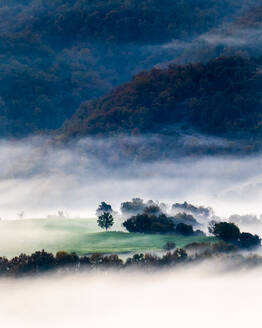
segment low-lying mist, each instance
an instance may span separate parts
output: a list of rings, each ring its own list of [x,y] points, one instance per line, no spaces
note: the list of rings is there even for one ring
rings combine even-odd
[[[234,214],[262,214],[261,203],[262,183],[261,168],[262,156],[259,154],[247,157],[242,156],[200,155],[189,154],[166,158],[154,156],[154,160],[143,160],[152,145],[156,145],[158,141],[157,137],[146,137],[112,139],[86,138],[67,146],[56,146],[50,139],[43,137],[38,137],[15,141],[1,140],[0,145],[0,215],[3,219],[16,219],[18,213],[24,213],[25,218],[45,217],[49,214],[55,214],[59,209],[67,212],[70,217],[80,216],[84,217],[93,216],[98,205],[102,200],[111,203],[114,209],[118,210],[121,202],[137,197],[162,201],[170,203],[187,201],[197,205],[212,206],[218,216],[228,216]],[[223,140],[212,139],[208,142],[208,146],[224,144]],[[176,153],[176,148],[166,151]],[[199,143],[193,145],[197,149]],[[128,152],[128,158],[123,157]]]
[[[202,266],[177,269],[160,272],[140,272],[130,271],[122,273],[106,272],[89,273],[69,275],[57,275],[27,279],[10,280],[0,279],[0,303],[0,323],[5,327],[11,328],[21,326],[29,328],[58,327],[66,328],[81,325],[95,327],[152,327],[167,326],[192,327],[225,327],[229,325],[233,327],[245,327],[249,325],[256,325],[260,320],[261,270],[228,273],[222,270],[226,267],[215,262],[206,262]]]

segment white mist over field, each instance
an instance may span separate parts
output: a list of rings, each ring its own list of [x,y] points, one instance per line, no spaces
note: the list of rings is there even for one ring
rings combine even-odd
[[[80,326],[97,328],[108,327],[120,328],[125,327],[182,327],[186,328],[197,327],[207,328],[211,327],[239,327],[256,326],[260,321],[260,314],[261,310],[260,301],[262,286],[261,272],[223,273],[210,273],[210,267],[214,268],[214,263],[210,263],[196,269],[172,270],[168,272],[156,273],[138,273],[134,272],[116,273],[109,272],[92,274],[88,273],[80,275],[43,277],[24,280],[0,280],[0,321],[1,327],[14,328],[18,327],[35,328],[44,328],[48,327],[65,328]]]
[[[51,144],[49,139],[41,137],[16,141],[8,141],[4,140],[0,142],[0,216],[4,219],[17,219],[17,213],[24,211],[24,218],[30,218],[45,217],[49,214],[55,214],[59,210],[64,210],[71,216],[89,217],[94,215],[97,205],[102,201],[106,201],[112,204],[117,211],[121,202],[137,197],[162,201],[170,203],[187,201],[197,205],[210,206],[214,208],[217,215],[226,216],[233,214],[262,214],[261,200],[262,192],[262,155],[243,157],[220,157],[222,156],[175,158],[171,160],[149,162],[127,161],[120,166],[121,157],[110,140],[85,139],[74,145],[63,147],[57,147]],[[94,148],[103,158],[94,155]]]

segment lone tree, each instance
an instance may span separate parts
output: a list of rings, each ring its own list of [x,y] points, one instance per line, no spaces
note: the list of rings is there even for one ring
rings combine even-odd
[[[96,211],[97,216],[99,216],[106,212],[107,213],[108,213],[112,214],[113,212],[112,206],[111,205],[106,203],[107,202],[101,202],[101,203],[98,207]]]
[[[111,227],[113,226],[114,222],[113,216],[108,212],[105,212],[99,216],[97,222],[99,227],[103,228],[101,229],[106,229],[106,231]]]

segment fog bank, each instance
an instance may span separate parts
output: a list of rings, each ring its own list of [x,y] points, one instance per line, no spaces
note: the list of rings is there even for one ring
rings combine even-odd
[[[3,219],[10,218],[17,218],[17,214],[24,211],[24,218],[45,217],[49,214],[55,214],[59,209],[67,212],[71,217],[78,216],[84,217],[93,216],[98,204],[102,201],[106,201],[112,204],[114,209],[118,210],[121,202],[136,197],[157,200],[170,203],[187,201],[197,205],[210,206],[214,208],[217,215],[226,216],[233,214],[261,214],[262,177],[261,173],[262,155],[245,157],[219,156],[191,156],[149,161],[137,160],[135,155],[131,154],[129,159],[124,161],[122,154],[119,150],[119,144],[109,139],[95,139],[89,138],[81,140],[77,143],[67,147],[55,146],[46,138],[34,138],[17,141],[11,141],[1,140],[0,145],[0,215]],[[137,139],[135,143],[143,142],[140,151],[146,153],[153,141],[149,139]],[[134,147],[131,141],[122,145],[123,148]]]
[[[176,326],[189,328],[194,327],[227,327],[229,323],[233,327],[245,327],[249,325],[257,325],[260,319],[261,272],[246,272],[230,274],[211,273],[210,267],[215,268],[210,263],[201,267],[160,273],[107,273],[88,274],[69,276],[60,276],[23,280],[0,280],[1,291],[0,296],[0,322],[2,326],[10,328],[21,326],[29,328],[59,327],[67,328],[81,325],[95,327],[149,327]]]

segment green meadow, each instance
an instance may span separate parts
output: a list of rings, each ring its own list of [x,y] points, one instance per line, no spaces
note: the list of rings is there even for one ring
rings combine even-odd
[[[89,254],[97,252],[102,253],[119,253],[150,252],[161,251],[165,243],[169,241],[175,242],[178,247],[184,247],[193,242],[211,242],[215,240],[213,237],[184,237],[180,235],[161,235],[159,234],[149,235],[133,233],[128,233],[123,231],[103,231],[98,228],[95,219],[33,219],[35,220],[3,221],[0,222],[0,256],[12,257],[23,253],[30,254],[35,251],[44,249],[46,251],[55,253],[60,250],[64,250],[70,252],[75,252],[79,255]],[[119,225],[117,230],[121,229]]]

